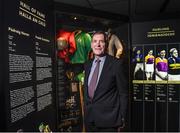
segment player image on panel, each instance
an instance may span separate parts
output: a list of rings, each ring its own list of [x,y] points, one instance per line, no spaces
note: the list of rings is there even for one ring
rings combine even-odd
[[[143,80],[144,71],[143,60],[142,48],[139,47],[138,49],[138,47],[134,47],[133,50],[133,55],[132,59],[133,57],[132,61],[134,65],[135,63],[134,74],[133,72],[134,79],[139,80]]]
[[[153,54],[153,50],[149,50],[147,55],[145,57],[145,68],[146,80],[152,80],[153,79],[154,69],[154,60],[155,58]]]
[[[175,48],[171,48],[169,52],[170,56],[168,59],[169,70],[168,73],[168,80],[180,80],[180,57],[178,57],[178,50]]]
[[[166,51],[165,50],[161,50],[158,54],[159,58],[158,56],[155,61],[156,66],[155,71],[156,69],[156,80],[159,81],[163,80],[167,80],[167,75],[168,77],[167,73],[168,69],[168,61],[165,57],[166,55]]]

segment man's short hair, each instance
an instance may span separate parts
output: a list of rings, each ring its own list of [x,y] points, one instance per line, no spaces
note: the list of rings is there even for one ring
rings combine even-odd
[[[99,34],[103,34],[104,35],[104,39],[106,46],[108,43],[107,34],[103,31],[95,31],[92,35],[92,39],[94,35]]]

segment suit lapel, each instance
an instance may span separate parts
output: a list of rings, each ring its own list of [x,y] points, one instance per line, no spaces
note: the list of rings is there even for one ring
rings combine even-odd
[[[102,70],[99,80],[96,90],[97,90],[100,84],[102,83],[103,79],[104,78],[108,68],[107,66],[108,66],[110,62],[109,58],[110,60],[110,58],[107,54],[106,57]],[[96,92],[96,91],[95,90],[95,92]]]
[[[88,85],[88,80],[91,68],[92,64],[93,61],[91,60],[87,66],[87,72],[86,70],[87,75],[85,79],[85,81]]]
[[[93,61],[94,60],[89,60],[91,61],[87,64],[87,68],[86,73],[87,73],[85,77],[85,82],[86,84],[85,89],[87,96],[89,96],[88,91],[88,80],[90,73]]]

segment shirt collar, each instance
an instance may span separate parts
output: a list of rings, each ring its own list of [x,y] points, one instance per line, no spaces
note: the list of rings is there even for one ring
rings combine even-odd
[[[100,58],[98,59],[102,61],[100,62],[104,62],[106,57],[107,56],[98,57]],[[94,61],[98,60],[97,59],[97,57],[95,57]]]

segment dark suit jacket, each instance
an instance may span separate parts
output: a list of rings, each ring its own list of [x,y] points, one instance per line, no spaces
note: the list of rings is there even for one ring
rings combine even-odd
[[[90,72],[93,60],[91,60],[87,63],[85,65],[85,76],[84,97],[85,103],[84,101],[85,117],[85,123],[94,122],[97,127],[116,127],[122,125],[122,118],[125,118],[127,105],[128,101],[128,88],[126,83],[127,83],[124,76],[123,77],[122,62],[118,59],[117,59],[112,56],[106,55],[106,57],[102,71],[100,77],[97,87],[95,91],[93,99],[90,99],[89,95],[88,94],[88,79]]]

